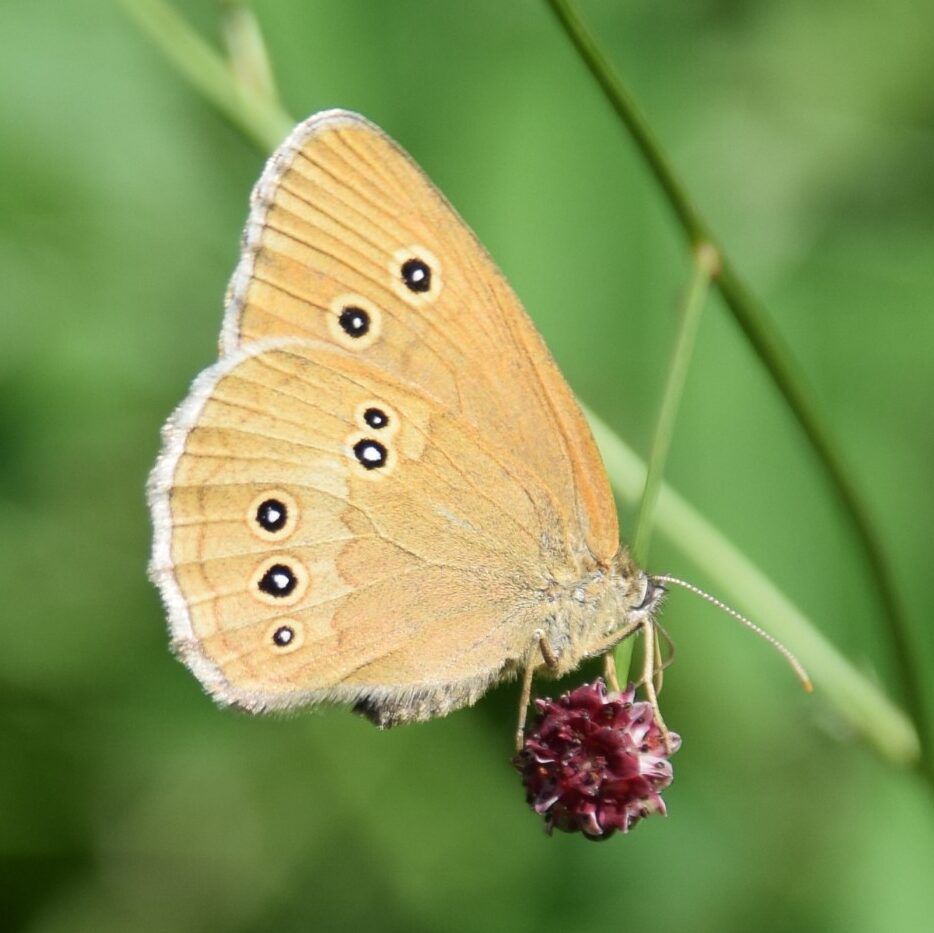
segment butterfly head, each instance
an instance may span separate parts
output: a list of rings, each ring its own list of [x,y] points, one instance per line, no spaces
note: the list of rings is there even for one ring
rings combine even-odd
[[[647,621],[655,616],[667,591],[663,584],[642,571],[638,571],[633,593],[634,602],[630,604],[629,622],[633,622],[639,619]]]
[[[647,622],[654,618],[666,593],[666,589],[661,581],[642,570],[635,562],[627,550],[622,550],[618,556],[610,577],[619,595],[619,600],[623,609],[622,617],[619,621],[619,628],[629,627],[635,623]]]

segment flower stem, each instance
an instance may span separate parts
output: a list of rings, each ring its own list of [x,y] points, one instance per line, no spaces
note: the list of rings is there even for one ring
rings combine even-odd
[[[752,297],[682,183],[633,96],[613,68],[569,0],[546,0],[568,37],[641,152],[692,246],[709,242],[721,257],[722,270],[715,280],[719,292],[790,407],[826,471],[834,491],[852,525],[876,588],[906,704],[920,730],[927,757],[930,735],[920,676],[914,661],[909,629],[880,540],[863,500],[853,481],[836,444],[794,359],[765,310]],[[934,775],[934,759],[927,759],[928,771]]]
[[[739,605],[754,606],[757,617],[767,622],[774,633],[792,645],[809,668],[829,702],[883,755],[897,763],[912,764],[918,756],[918,738],[911,722],[880,690],[875,682],[864,676],[815,630],[806,617],[737,549],[663,482],[657,500],[657,528],[680,546]],[[293,126],[293,121],[268,95],[247,92],[232,70],[164,0],[118,0],[162,50],[177,70],[265,153],[275,148]],[[588,415],[614,487],[620,497],[633,503],[644,492],[647,469],[634,452],[595,415]]]

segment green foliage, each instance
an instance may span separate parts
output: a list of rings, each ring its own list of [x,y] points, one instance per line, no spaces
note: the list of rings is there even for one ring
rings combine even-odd
[[[818,702],[800,694],[778,658],[706,607],[674,593],[664,616],[680,652],[662,698],[668,722],[686,738],[667,797],[672,815],[598,847],[576,838],[544,839],[508,766],[515,688],[503,688],[473,711],[384,734],[341,710],[263,721],[215,710],[166,649],[161,609],[144,573],[149,535],[142,490],[164,417],[215,353],[221,299],[261,156],[181,80],[114,5],[98,0],[22,0],[0,6],[0,279],[7,289],[0,324],[0,588],[7,597],[0,660],[0,913],[9,929],[87,931],[604,929],[625,922],[655,930],[917,931],[930,922],[934,843],[929,792],[917,779],[870,756]],[[907,604],[919,669],[934,677],[934,641],[924,620],[934,597],[927,566],[931,523],[934,250],[929,73],[934,17],[922,3],[874,0],[853,4],[587,1],[583,10],[636,91],[687,183],[804,366],[875,517]],[[542,4],[415,2],[268,0],[256,2],[286,110],[302,115],[335,104],[366,112],[410,149],[468,219],[517,287],[577,392],[636,449],[647,452],[674,333],[677,296],[689,276],[689,259],[653,184]],[[896,692],[888,649],[865,571],[817,464],[733,322],[714,305],[705,312],[666,473],[675,486],[741,545],[831,638]],[[216,4],[201,0],[182,5],[209,41],[218,36]],[[652,569],[698,573],[660,537]]]

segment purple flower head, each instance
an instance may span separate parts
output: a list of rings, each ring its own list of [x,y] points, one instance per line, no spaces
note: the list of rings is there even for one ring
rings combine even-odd
[[[661,731],[648,702],[634,702],[635,689],[631,684],[623,693],[608,693],[602,678],[591,684],[585,684],[555,700],[537,699],[538,717],[513,763],[522,776],[529,805],[545,819],[546,831],[582,832],[590,840],[604,840],[618,830],[626,832],[640,820],[652,813],[667,813],[660,793],[672,782],[673,773]],[[672,753],[680,746],[680,737],[672,732]]]

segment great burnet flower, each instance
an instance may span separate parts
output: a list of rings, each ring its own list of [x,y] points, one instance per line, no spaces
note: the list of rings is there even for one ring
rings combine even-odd
[[[556,699],[537,699],[538,716],[513,763],[522,776],[530,806],[545,819],[546,831],[582,832],[588,839],[606,839],[619,829],[625,833],[641,819],[653,813],[667,813],[661,793],[672,781],[673,773],[661,731],[649,702],[634,702],[635,688],[631,685],[622,693],[609,693],[602,679],[586,684]],[[680,746],[680,737],[671,733],[672,753]]]

